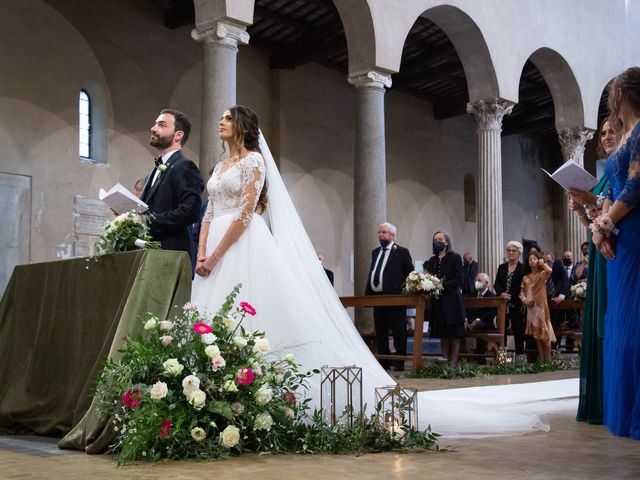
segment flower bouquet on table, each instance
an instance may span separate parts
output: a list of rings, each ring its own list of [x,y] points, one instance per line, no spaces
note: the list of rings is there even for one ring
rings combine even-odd
[[[152,249],[160,249],[160,243],[152,240],[149,234],[149,221],[148,217],[138,214],[135,210],[118,215],[115,219],[105,225],[105,230],[93,248],[92,256],[97,256],[126,251],[133,250],[137,248]]]
[[[416,295],[420,294],[438,298],[444,289],[443,280],[431,274],[414,271],[409,274],[404,283],[403,290],[403,294]]]
[[[570,295],[572,299],[577,300],[584,300],[586,296],[587,284],[587,280],[581,280],[574,285],[570,286]]]
[[[224,458],[232,452],[293,450],[290,443],[298,440],[293,428],[309,405],[300,395],[307,378],[316,372],[300,373],[292,354],[279,356],[270,351],[269,341],[263,332],[247,332],[241,323],[245,317],[257,313],[246,301],[234,306],[234,300],[240,289],[237,285],[219,311],[213,316],[204,315],[195,304],[185,304],[182,315],[172,320],[161,320],[150,315],[144,322],[145,337],[126,340],[119,363],[109,359],[98,380],[97,395],[100,400],[100,413],[109,417],[118,436],[110,449],[117,454],[119,464],[138,459]]]

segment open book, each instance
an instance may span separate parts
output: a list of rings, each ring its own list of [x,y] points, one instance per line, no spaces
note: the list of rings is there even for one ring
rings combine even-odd
[[[574,161],[571,159],[562,164],[552,175],[544,169],[541,169],[550,177],[566,190],[574,189],[578,190],[587,191],[591,190],[598,183],[597,179]]]
[[[119,214],[133,210],[135,210],[139,213],[142,213],[148,210],[148,205],[135,196],[135,195],[119,183],[117,183],[108,192],[100,188],[99,195],[99,199],[103,201],[113,210]]]

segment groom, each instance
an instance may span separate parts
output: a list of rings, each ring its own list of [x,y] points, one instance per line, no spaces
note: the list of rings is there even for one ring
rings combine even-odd
[[[191,129],[191,122],[186,115],[176,110],[164,109],[160,113],[150,131],[150,145],[157,149],[159,155],[155,160],[155,167],[146,178],[145,186],[140,199],[148,205],[151,218],[150,233],[153,239],[159,241],[163,249],[187,251],[192,258],[192,264],[195,253],[191,239],[190,225],[200,219],[201,195],[204,187],[201,175],[195,164],[183,155],[182,148],[188,139]]]

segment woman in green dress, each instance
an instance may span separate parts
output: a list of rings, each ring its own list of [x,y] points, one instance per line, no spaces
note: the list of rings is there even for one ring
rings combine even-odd
[[[591,231],[587,228],[589,239],[587,288],[584,307],[580,375],[579,402],[576,419],[593,424],[602,424],[603,407],[602,400],[603,342],[607,292],[606,281],[606,272],[607,262],[591,240]],[[588,227],[592,219],[599,215],[604,195],[609,187],[609,182],[605,174],[591,192],[571,190],[569,206],[578,216],[583,224]],[[599,143],[598,152],[602,158],[606,158],[615,150],[618,138],[609,121],[605,120],[602,124],[599,133]]]

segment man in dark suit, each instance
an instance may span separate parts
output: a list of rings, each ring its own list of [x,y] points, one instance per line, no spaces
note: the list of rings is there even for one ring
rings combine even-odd
[[[150,144],[158,150],[159,155],[155,160],[156,165],[153,171],[148,175],[141,198],[149,207],[149,214],[151,218],[150,233],[153,239],[159,241],[163,249],[187,251],[193,259],[196,253],[191,242],[190,225],[198,220],[201,207],[201,196],[204,186],[199,170],[194,163],[183,155],[182,148],[190,135],[191,123],[187,116],[175,110],[163,109],[151,129]]]
[[[488,307],[484,308],[466,309],[466,319],[467,329],[469,332],[485,330],[496,330],[495,319],[497,312],[497,308]],[[475,275],[474,286],[474,292],[468,295],[467,298],[477,298],[496,297],[495,293],[489,289],[490,284],[490,280],[487,274],[482,272]],[[486,341],[478,338],[475,352],[479,354],[484,354],[486,350]],[[485,363],[485,359],[481,358],[478,363]]]
[[[372,260],[369,272],[365,291],[365,295],[388,294],[398,294],[402,292],[404,282],[409,274],[414,269],[412,260],[408,249],[400,246],[395,243],[397,231],[396,227],[389,223],[382,223],[378,229],[378,238],[381,246],[372,251]],[[374,315],[377,349],[378,354],[389,354],[388,331],[392,330],[396,355],[406,355],[407,345],[407,324],[405,307],[374,307]],[[404,370],[404,361],[397,361],[394,368],[399,371]],[[380,364],[386,369],[390,368],[390,361],[381,360]],[[414,348],[421,348],[421,346],[414,346]]]
[[[324,267],[323,260],[324,262],[324,257],[321,253],[317,253],[318,258],[320,262],[323,266],[323,268],[332,286],[334,285],[334,272]]]
[[[478,273],[478,265],[477,261],[474,261],[473,256],[470,252],[465,252],[463,255],[463,295],[466,296],[475,294],[474,282]]]

